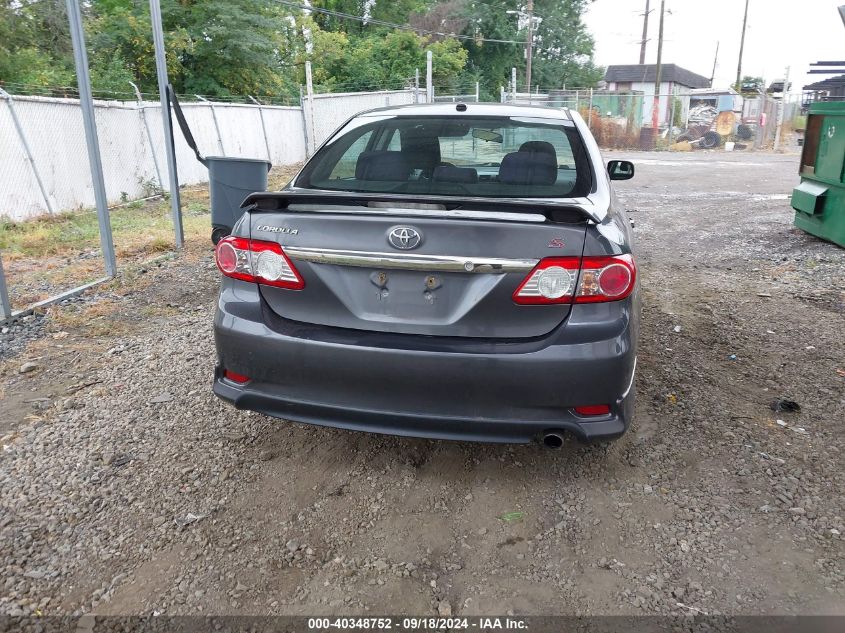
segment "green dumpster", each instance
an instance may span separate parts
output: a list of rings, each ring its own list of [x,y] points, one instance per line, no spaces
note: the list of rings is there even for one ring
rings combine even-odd
[[[819,102],[811,104],[807,121],[800,168],[801,183],[793,190],[791,204],[795,211],[794,225],[807,232],[845,247],[845,102]]]

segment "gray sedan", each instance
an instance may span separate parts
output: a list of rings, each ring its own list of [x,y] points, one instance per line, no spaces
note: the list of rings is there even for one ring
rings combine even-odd
[[[218,243],[215,258],[223,276],[214,328],[218,357],[213,392],[235,406],[294,421],[372,432],[441,439],[516,442],[541,441],[549,447],[559,447],[567,433],[583,441],[612,439],[624,433],[632,419],[639,316],[638,281],[628,218],[613,194],[611,180],[632,178],[635,167],[627,161],[603,162],[594,138],[576,111],[535,107],[460,103],[383,108],[356,115],[331,136],[283,191],[250,194],[232,234]]]

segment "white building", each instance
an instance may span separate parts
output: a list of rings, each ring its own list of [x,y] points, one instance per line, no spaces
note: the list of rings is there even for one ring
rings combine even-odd
[[[679,99],[682,110],[680,116],[682,121],[686,121],[689,107],[689,95],[692,90],[711,87],[709,79],[673,64],[662,64],[659,94],[659,124],[661,128],[669,125],[671,116],[672,94]],[[639,93],[643,95],[641,126],[651,126],[656,74],[656,64],[609,65],[605,77],[608,91]]]

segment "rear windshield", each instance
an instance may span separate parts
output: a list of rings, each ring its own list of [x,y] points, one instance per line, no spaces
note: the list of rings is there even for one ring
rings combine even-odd
[[[376,120],[356,119],[320,150],[306,166],[295,183],[296,187],[356,192],[425,194],[514,198],[549,198],[586,196],[591,188],[591,174],[587,154],[573,123],[523,117],[391,116]]]

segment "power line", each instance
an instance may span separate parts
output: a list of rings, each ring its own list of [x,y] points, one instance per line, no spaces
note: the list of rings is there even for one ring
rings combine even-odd
[[[436,31],[415,27],[409,24],[400,24],[331,10],[317,7],[313,7],[286,0],[273,0],[277,3],[302,10],[338,18],[358,21],[364,24],[371,24],[428,35],[444,37],[449,37],[462,40],[481,42],[525,45],[524,41],[498,39],[478,37]]]

